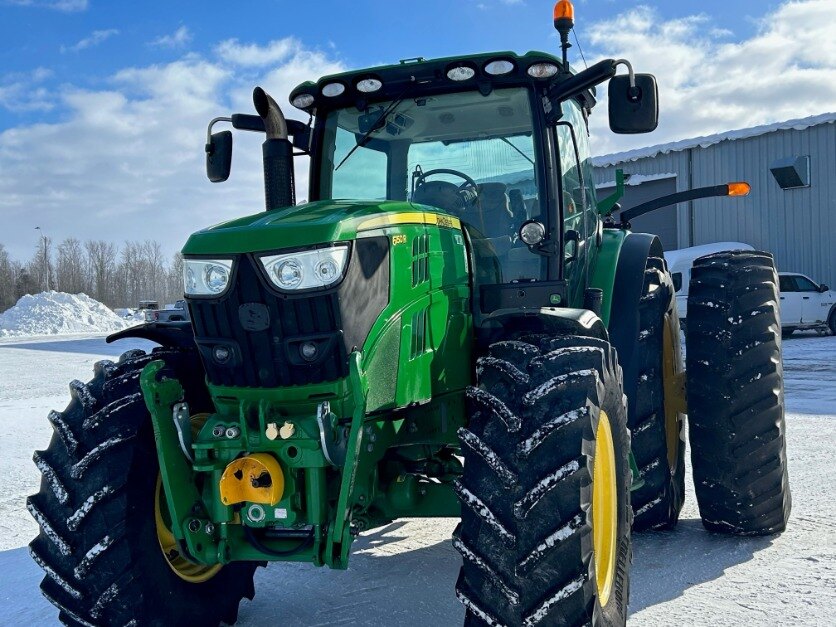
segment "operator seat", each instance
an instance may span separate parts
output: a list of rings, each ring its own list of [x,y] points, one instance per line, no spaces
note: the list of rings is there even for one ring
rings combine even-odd
[[[482,183],[477,186],[478,195],[477,206],[469,221],[488,238],[510,237],[516,231],[514,216],[511,210],[509,197],[507,193],[507,186],[503,183]]]

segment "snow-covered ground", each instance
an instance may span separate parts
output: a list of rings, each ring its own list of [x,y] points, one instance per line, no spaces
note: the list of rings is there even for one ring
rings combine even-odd
[[[631,625],[833,625],[836,612],[836,465],[832,462],[836,440],[836,339],[797,334],[784,343],[790,480],[793,492],[793,512],[787,533],[771,538],[743,538],[712,536],[702,529],[692,493],[688,498],[676,531],[635,535],[631,591]],[[334,625],[411,626],[460,624],[463,612],[452,592],[461,560],[448,540],[455,520],[402,520],[363,535],[356,543],[348,572],[331,571],[298,564],[278,564],[258,572],[255,600],[242,603],[239,625],[250,626],[280,624],[290,626]],[[147,348],[149,343],[136,340],[107,345],[101,337],[80,337],[58,340],[0,340],[0,625],[57,625],[56,612],[37,592],[42,573],[24,549],[37,530],[24,508],[24,497],[37,489],[39,475],[31,462],[32,450],[46,447],[51,433],[45,416],[50,409],[66,406],[68,380],[90,378],[93,362],[135,347]]]

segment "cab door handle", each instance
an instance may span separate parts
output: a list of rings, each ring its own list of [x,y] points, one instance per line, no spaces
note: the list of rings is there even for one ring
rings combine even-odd
[[[803,300],[808,300],[811,298],[809,297],[803,297],[802,296]]]

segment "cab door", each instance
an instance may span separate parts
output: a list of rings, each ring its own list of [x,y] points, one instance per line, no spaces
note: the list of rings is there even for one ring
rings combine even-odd
[[[822,307],[822,299],[824,295],[819,290],[819,286],[806,276],[800,275],[794,276],[801,299],[801,320],[803,324],[824,323],[829,312],[827,308]]]
[[[587,127],[585,119],[578,103],[573,100],[562,102],[563,117],[555,126],[560,174],[563,214],[564,251],[565,277],[569,285],[570,306],[582,307],[583,295],[589,281],[589,269],[594,263],[594,257],[597,251],[596,239],[599,235],[597,208]]]
[[[796,275],[779,275],[780,295],[780,311],[782,326],[791,326],[800,324],[802,317],[802,294],[799,292],[796,281]]]

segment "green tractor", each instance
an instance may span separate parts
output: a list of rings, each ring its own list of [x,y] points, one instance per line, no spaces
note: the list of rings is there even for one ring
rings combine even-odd
[[[183,248],[185,293],[192,321],[144,324],[110,337],[145,337],[161,345],[149,353],[131,350],[116,362],[99,362],[90,383],[73,382],[67,410],[49,415],[55,433],[47,449],[34,454],[43,482],[27,506],[41,527],[30,553],[46,574],[40,587],[67,625],[210,625],[235,622],[241,598],[254,596],[253,571],[268,562],[295,561],[345,570],[355,536],[403,517],[460,517],[452,542],[463,558],[455,593],[465,607],[467,625],[624,625],[627,615],[632,530],[672,528],[684,501],[684,415],[687,406],[696,494],[703,522],[713,532],[758,535],[783,531],[790,511],[784,431],[781,343],[775,268],[770,254],[750,251],[715,254],[697,261],[691,278],[687,337],[687,387],[672,283],[657,236],[630,232],[629,219],[657,207],[705,196],[746,192],[746,184],[722,185],[675,194],[613,216],[620,193],[596,200],[587,127],[597,85],[609,80],[609,124],[616,133],[650,132],[657,124],[656,79],[633,72],[627,61],[608,59],[575,73],[567,62],[572,5],[562,0],[554,13],[564,53],[494,53],[433,60],[415,59],[305,82],[290,93],[291,104],[311,116],[308,123],[286,120],[276,102],[260,88],[253,93],[257,114],[214,119],[266,135],[263,151],[267,211],[198,231]],[[210,180],[229,177],[233,134],[209,127],[207,165]],[[310,159],[309,202],[294,203],[293,159]]]

